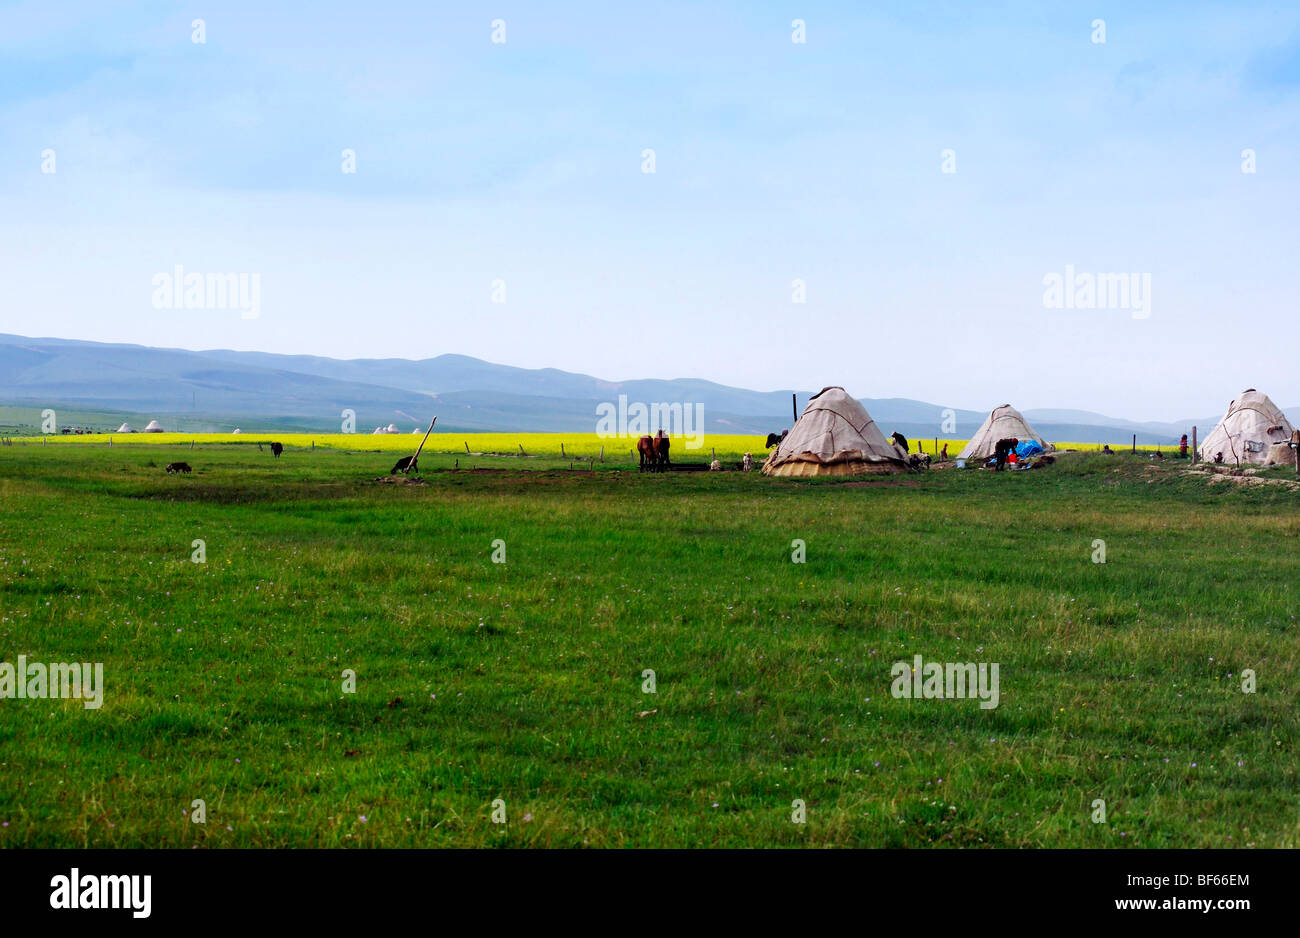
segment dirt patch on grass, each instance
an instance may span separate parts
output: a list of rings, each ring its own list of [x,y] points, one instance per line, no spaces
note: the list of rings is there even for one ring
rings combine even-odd
[[[1249,469],[1206,467],[1184,470],[1189,474],[1208,479],[1209,485],[1224,484],[1231,484],[1253,486],[1271,486],[1280,487],[1293,491],[1300,491],[1300,482],[1286,479],[1262,477]]]
[[[376,477],[373,481],[376,483],[390,485],[425,485],[427,484],[423,478],[418,477],[390,475],[386,476]]]

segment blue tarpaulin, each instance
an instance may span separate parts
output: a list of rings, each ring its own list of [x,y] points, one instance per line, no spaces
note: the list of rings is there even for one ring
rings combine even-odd
[[[1044,452],[1044,447],[1036,441],[1032,440],[1028,440],[1020,443],[1016,448],[1016,453],[1018,458],[1023,458],[1035,455]]]

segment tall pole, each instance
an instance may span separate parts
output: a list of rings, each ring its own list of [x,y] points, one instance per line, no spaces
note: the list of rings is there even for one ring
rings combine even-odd
[[[1192,427],[1192,450],[1191,459],[1193,466],[1198,460],[1197,437],[1197,427]]]
[[[435,416],[432,421],[413,457],[410,465],[414,465],[417,461],[422,449],[436,422],[437,417]]]
[[[792,409],[793,419],[796,423],[798,419],[797,404],[797,395],[794,393],[792,393]]]

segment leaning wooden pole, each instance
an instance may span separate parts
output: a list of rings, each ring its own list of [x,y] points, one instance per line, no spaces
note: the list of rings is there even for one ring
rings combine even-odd
[[[409,464],[407,470],[408,473],[410,468],[416,465],[417,461],[422,449],[436,422],[436,415],[431,422],[430,425]]]

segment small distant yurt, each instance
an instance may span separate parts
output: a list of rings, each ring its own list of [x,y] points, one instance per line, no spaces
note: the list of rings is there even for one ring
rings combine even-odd
[[[762,472],[767,475],[790,477],[817,476],[844,476],[900,472],[904,469],[903,455],[883,434],[863,406],[840,387],[827,387],[813,397],[788,434],[765,461]]]
[[[1248,389],[1230,404],[1223,418],[1209,435],[1201,442],[1198,452],[1202,461],[1214,461],[1217,454],[1222,453],[1222,462],[1262,465],[1270,465],[1294,462],[1294,456],[1287,445],[1294,429],[1284,413],[1264,394],[1254,389]]]
[[[992,458],[995,454],[996,445],[1001,439],[1015,438],[1023,442],[1032,440],[1040,444],[1043,452],[1050,452],[1054,447],[1042,438],[1026,421],[1020,413],[1008,403],[994,409],[976,433],[958,455],[959,459],[982,460]]]
[[[232,430],[232,434],[241,434],[242,430],[239,428],[235,428]]]
[[[165,431],[162,426],[156,419],[150,421],[145,428],[143,432],[150,433],[160,433]]]
[[[136,432],[128,423],[124,422],[120,426],[116,432],[121,433],[132,433]]]

